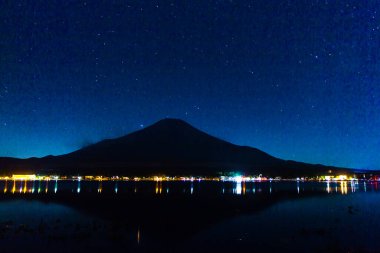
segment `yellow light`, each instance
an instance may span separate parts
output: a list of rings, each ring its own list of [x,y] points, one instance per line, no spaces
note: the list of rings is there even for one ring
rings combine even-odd
[[[26,193],[27,189],[27,180],[25,180],[23,192]]]
[[[4,193],[8,192],[7,191],[7,189],[8,185],[7,187],[8,181],[6,179],[4,189]]]
[[[340,182],[341,194],[347,194],[348,190],[347,189],[347,182],[342,182],[344,181]]]
[[[102,193],[102,180],[100,180],[99,183],[98,189],[98,193]]]
[[[345,175],[339,175],[338,178],[338,180],[347,180],[347,176]]]
[[[36,175],[32,174],[34,175],[12,175],[12,179],[15,180],[34,180],[36,179]]]
[[[140,244],[141,236],[140,228],[138,226],[137,237],[137,243]]]
[[[15,193],[16,189],[16,181],[14,180],[13,182],[12,193]]]
[[[45,193],[48,193],[49,179],[46,179],[46,184]]]

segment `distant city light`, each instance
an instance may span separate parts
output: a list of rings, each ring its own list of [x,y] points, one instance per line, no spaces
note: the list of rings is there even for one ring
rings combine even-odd
[[[243,179],[243,177],[241,176],[235,176],[233,180],[238,183],[241,183]]]

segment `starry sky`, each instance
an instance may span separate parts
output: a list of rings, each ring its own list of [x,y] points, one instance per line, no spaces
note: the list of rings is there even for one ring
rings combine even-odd
[[[354,1],[311,0],[279,1],[258,0],[254,1],[220,0],[165,1],[161,0],[105,1],[23,1],[13,0],[0,3],[0,156],[26,157],[64,154],[103,139],[117,137],[142,128],[166,117],[182,119],[211,134],[236,144],[254,146],[280,158],[316,163],[357,168],[380,169],[380,1]]]

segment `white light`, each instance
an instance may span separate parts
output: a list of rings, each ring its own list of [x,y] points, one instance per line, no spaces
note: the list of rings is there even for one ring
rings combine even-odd
[[[236,182],[239,183],[241,183],[243,179],[242,176],[236,176],[232,179]]]
[[[236,185],[235,194],[240,195],[241,195],[242,191],[242,186],[241,182],[242,181],[236,183]]]

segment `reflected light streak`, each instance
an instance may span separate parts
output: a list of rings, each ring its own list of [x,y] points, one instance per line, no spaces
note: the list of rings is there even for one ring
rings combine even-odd
[[[23,193],[26,193],[27,191],[27,180],[24,181],[24,186]]]
[[[81,190],[81,181],[79,178],[78,180],[77,193],[79,194]]]
[[[45,193],[48,193],[49,181],[47,178],[46,180]]]
[[[34,193],[35,191],[35,180],[33,180],[33,185],[32,186],[31,193]]]
[[[348,190],[347,189],[347,182],[343,181],[341,181],[340,184],[341,194],[347,194]]]
[[[234,190],[234,194],[241,195],[242,191],[242,183],[240,182],[236,182],[236,184]]]
[[[57,193],[58,187],[58,181],[57,178],[55,182],[54,193]]]
[[[38,193],[42,192],[41,191],[41,180],[37,181],[39,182],[38,185]]]
[[[141,236],[140,227],[138,227],[137,234],[137,244],[139,245],[141,240]]]
[[[13,180],[12,194],[13,193],[15,193],[16,189],[16,180]]]
[[[100,180],[98,186],[98,193],[102,193],[102,180]]]
[[[6,179],[4,189],[4,193],[8,192],[7,191],[7,189],[8,185],[7,187],[8,181]]]
[[[351,191],[353,194],[356,190],[356,187],[353,181],[352,180],[350,185],[351,189]]]
[[[22,193],[23,187],[22,188],[23,183],[22,185],[23,181],[22,178],[20,184],[19,192]]]
[[[156,181],[155,193],[157,194],[161,194],[162,192],[162,181]]]
[[[116,180],[115,184],[115,188],[114,188],[116,195],[118,192],[118,183]]]

